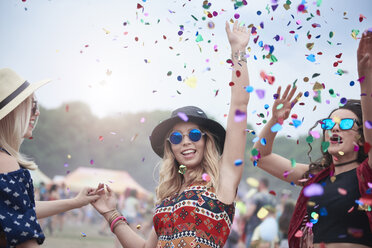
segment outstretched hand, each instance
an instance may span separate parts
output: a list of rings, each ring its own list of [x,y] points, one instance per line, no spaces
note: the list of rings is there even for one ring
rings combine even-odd
[[[302,96],[302,92],[299,92],[296,97],[292,100],[291,100],[293,97],[296,91],[297,87],[293,87],[291,90],[291,85],[288,85],[285,90],[282,96],[280,96],[281,90],[281,86],[279,86],[276,95],[276,99],[273,105],[272,112],[273,117],[277,122],[281,123],[289,117],[290,112],[293,107],[298,101],[301,96]]]
[[[237,20],[234,22],[232,30],[231,31],[230,26],[228,22],[226,20],[226,24],[225,28],[228,38],[230,45],[233,50],[236,49],[241,51],[245,50],[248,44],[250,39],[251,29],[247,29],[247,27],[245,26],[240,25]]]
[[[95,193],[100,196],[99,197],[96,201],[91,202],[92,206],[101,214],[102,214],[116,208],[116,204],[117,204],[116,198],[114,192],[113,193],[111,189],[107,184],[106,186],[107,192],[105,189],[104,184],[100,183],[95,191]]]
[[[372,75],[372,30],[370,29],[362,34],[362,37],[360,41],[357,53],[358,69],[358,73],[360,78],[364,77],[370,79],[371,79]],[[361,83],[363,83],[362,80]]]

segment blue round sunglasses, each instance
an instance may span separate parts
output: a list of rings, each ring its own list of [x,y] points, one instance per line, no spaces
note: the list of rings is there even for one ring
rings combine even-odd
[[[169,140],[169,142],[175,145],[180,144],[182,141],[184,136],[185,135],[178,131],[174,131],[176,132],[172,132],[167,140]],[[201,138],[205,133],[203,133],[198,129],[191,129],[187,135],[192,142],[196,142],[200,140]]]

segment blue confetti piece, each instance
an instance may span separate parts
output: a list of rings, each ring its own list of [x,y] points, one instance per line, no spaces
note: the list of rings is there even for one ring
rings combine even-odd
[[[350,83],[350,86],[354,86],[355,84],[354,80],[353,82],[352,80]]]
[[[182,81],[182,77],[180,76],[178,76],[177,79],[178,81]]]
[[[259,41],[258,44],[260,47],[263,47],[263,41]]]
[[[257,164],[257,161],[255,160],[254,159],[253,164],[256,168]]]
[[[235,160],[234,164],[236,165],[234,166],[239,166],[243,164],[243,161],[241,159],[237,159],[238,160]]]
[[[297,42],[298,38],[298,34],[297,33],[294,37],[296,42]]]
[[[299,127],[302,123],[300,120],[294,119],[293,120],[293,124],[295,128]]]
[[[277,132],[281,130],[282,129],[282,125],[281,125],[278,123],[277,123],[271,127],[271,131],[273,132]]]
[[[295,186],[295,183],[294,182],[290,182],[291,185],[294,186]]]
[[[254,59],[257,60],[256,54],[255,56],[254,54]]]
[[[261,139],[261,143],[264,147],[266,144],[266,139],[264,138]]]
[[[316,219],[311,219],[310,222],[313,224],[315,224],[319,221]]]
[[[304,91],[304,96],[307,97],[309,96],[309,92],[307,90],[305,93]]]
[[[246,92],[250,93],[253,92],[254,88],[251,86],[246,86],[245,88]]]
[[[311,54],[307,56],[307,60],[309,60],[311,62],[315,62],[316,61],[315,56],[314,54]]]
[[[259,139],[259,137],[255,137],[252,141],[254,143],[256,143]]]
[[[269,106],[268,104],[265,104],[264,107],[266,110],[270,107]]]
[[[321,207],[319,211],[321,212],[319,212],[320,216],[327,216],[328,214],[327,210],[325,209],[327,208],[322,207],[322,209]]]

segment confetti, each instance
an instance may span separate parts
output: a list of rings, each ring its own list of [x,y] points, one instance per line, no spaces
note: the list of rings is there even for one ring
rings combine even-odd
[[[178,112],[177,114],[179,118],[183,120],[185,122],[189,121],[188,120],[188,116],[184,113],[182,112]]]
[[[259,211],[257,212],[257,216],[259,219],[263,219],[267,216],[269,212],[266,208],[262,207],[261,207]]]
[[[321,143],[321,147],[323,152],[327,152],[328,149],[330,145],[330,143],[331,142],[325,141]]]
[[[295,237],[299,238],[303,236],[303,232],[300,230],[299,230],[295,233]]]
[[[346,190],[342,188],[338,188],[338,193],[342,195],[346,195],[347,194],[347,190]]]
[[[92,165],[94,164],[94,160],[92,158],[90,161],[91,166]]]
[[[315,56],[314,54],[309,54],[311,55],[308,55],[306,59],[310,61],[311,62],[315,62],[316,61]]]
[[[207,173],[203,173],[202,175],[202,179],[207,182],[208,182],[212,179],[210,177]]]
[[[82,237],[86,237],[87,235],[86,234],[82,232],[81,235]]]
[[[185,80],[185,84],[189,86],[190,88],[194,88],[196,87],[197,79],[195,76],[191,76],[193,77],[188,78]]]
[[[179,168],[178,173],[179,173],[183,175],[185,174],[186,170],[187,169],[185,165],[180,165]]]
[[[306,197],[309,197],[323,195],[324,190],[322,186],[319,184],[313,183],[306,187],[305,187],[303,192]]]
[[[256,93],[259,99],[263,99],[265,96],[265,91],[261,89],[256,89]]]
[[[68,159],[71,159],[71,155],[69,153],[67,156]]]
[[[247,116],[245,112],[238,110],[235,111],[234,121],[237,122],[241,122],[245,120]]]
[[[234,161],[234,165],[237,166],[239,166],[243,164],[243,161],[240,159],[238,159]]]
[[[371,129],[372,127],[372,121],[366,120],[364,124],[366,125],[364,126],[368,129]]]
[[[272,133],[273,132],[277,132],[281,130],[282,129],[282,125],[281,125],[278,123],[274,124],[271,128]]]

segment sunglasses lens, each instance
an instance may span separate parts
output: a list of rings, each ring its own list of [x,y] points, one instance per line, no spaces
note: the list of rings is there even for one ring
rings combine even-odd
[[[191,141],[196,142],[200,140],[202,135],[201,131],[197,129],[192,129],[189,133],[189,137]]]
[[[179,132],[174,132],[170,135],[169,139],[172,144],[178,144],[182,141],[183,135]]]
[[[322,129],[329,130],[333,128],[335,124],[335,122],[331,119],[325,119],[321,122],[323,122],[323,124],[321,124]]]
[[[352,119],[342,119],[340,123],[340,128],[343,130],[348,130],[352,128],[354,124],[354,120]]]

